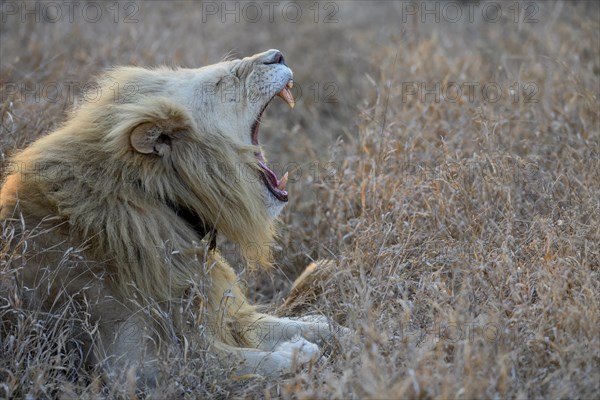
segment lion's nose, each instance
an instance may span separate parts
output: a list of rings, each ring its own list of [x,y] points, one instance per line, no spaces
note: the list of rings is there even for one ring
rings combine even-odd
[[[282,64],[286,65],[283,55],[279,50],[272,49],[265,52],[260,55],[257,61],[261,63],[266,65],[275,64]]]

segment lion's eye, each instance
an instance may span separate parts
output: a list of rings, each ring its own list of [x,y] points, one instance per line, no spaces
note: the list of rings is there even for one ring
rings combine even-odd
[[[220,78],[216,81],[215,86],[217,87],[223,82],[224,78],[225,77],[222,77]]]
[[[239,81],[238,77],[232,74],[227,74],[229,75],[225,75],[220,78],[216,85],[217,87],[225,85],[226,86],[236,85]]]

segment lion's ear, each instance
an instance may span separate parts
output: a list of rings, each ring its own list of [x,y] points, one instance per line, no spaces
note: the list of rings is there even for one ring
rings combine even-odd
[[[187,110],[171,100],[163,97],[152,97],[119,109],[133,123],[128,127],[130,144],[137,153],[144,154],[153,154],[161,157],[168,156],[172,149],[172,143],[183,138],[190,132],[195,130],[194,122]],[[120,133],[114,133],[114,137],[122,137]]]
[[[161,156],[165,156],[169,154],[171,150],[172,133],[166,123],[146,122],[135,127],[130,135],[130,142],[133,148],[138,152],[144,154],[155,154]]]

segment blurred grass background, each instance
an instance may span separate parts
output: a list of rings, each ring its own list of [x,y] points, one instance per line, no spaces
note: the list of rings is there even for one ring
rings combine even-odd
[[[357,332],[356,337],[333,354],[329,362],[278,380],[229,381],[212,379],[214,366],[191,362],[171,369],[172,379],[154,395],[158,398],[173,396],[340,398],[597,398],[600,394],[600,230],[600,140],[598,96],[600,92],[600,8],[595,2],[369,2],[349,1],[294,3],[165,1],[105,3],[81,1],[71,12],[64,3],[3,2],[0,29],[0,158],[4,163],[12,152],[58,126],[87,83],[109,66],[130,64],[196,67],[277,47],[294,71],[296,108],[292,110],[276,100],[263,117],[261,141],[277,174],[290,170],[290,203],[283,213],[274,273],[247,277],[251,297],[273,309],[280,305],[291,283],[311,259],[336,259],[335,273],[315,286],[316,299],[288,312],[327,314]],[[102,397],[112,393],[90,381],[68,379],[61,371],[66,362],[46,347],[30,348],[32,330],[21,329],[22,336],[1,337],[0,397]],[[2,269],[8,264],[6,253],[2,256]]]

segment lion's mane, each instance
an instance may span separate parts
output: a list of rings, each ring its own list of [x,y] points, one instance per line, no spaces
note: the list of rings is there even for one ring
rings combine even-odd
[[[49,215],[55,216],[69,228],[61,233],[81,244],[92,260],[106,260],[109,275],[122,294],[128,297],[133,290],[159,302],[178,295],[189,286],[189,280],[198,273],[200,237],[189,223],[177,216],[178,209],[193,214],[210,229],[215,229],[240,246],[247,259],[255,264],[268,265],[269,249],[274,233],[272,222],[266,211],[260,186],[256,184],[258,167],[253,146],[240,145],[226,136],[201,133],[187,110],[168,98],[154,95],[157,79],[149,77],[161,70],[121,68],[109,72],[98,84],[99,99],[81,104],[63,126],[51,134],[38,140],[13,158],[12,166],[17,172],[8,177],[0,195],[1,218],[16,217],[12,211],[17,204],[28,213],[27,218],[40,220]],[[131,131],[144,124],[152,124],[169,132],[170,154],[160,160],[133,151],[130,142]],[[112,98],[114,82],[136,87],[136,96],[124,96],[116,101]]]

